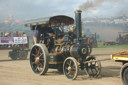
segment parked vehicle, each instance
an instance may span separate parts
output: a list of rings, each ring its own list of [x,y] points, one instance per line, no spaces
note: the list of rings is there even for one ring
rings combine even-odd
[[[128,51],[122,51],[124,52],[119,52],[112,55],[111,58],[112,59],[113,59],[118,62],[122,62],[123,65],[120,71],[120,74],[121,80],[124,85],[128,85]]]
[[[12,60],[23,59],[21,60],[27,59],[27,57],[29,49],[29,38],[27,37],[0,37],[0,50],[10,50],[11,49],[11,51],[9,51],[8,58],[9,56]]]

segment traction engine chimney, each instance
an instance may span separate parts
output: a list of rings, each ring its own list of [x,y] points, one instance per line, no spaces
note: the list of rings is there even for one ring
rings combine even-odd
[[[76,28],[75,28],[77,35],[77,43],[80,43],[80,38],[82,37],[82,33],[81,22],[81,12],[83,11],[79,10],[76,10],[75,13],[75,20]]]

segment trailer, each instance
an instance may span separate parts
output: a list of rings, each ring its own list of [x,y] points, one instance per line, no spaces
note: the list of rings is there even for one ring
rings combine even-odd
[[[111,54],[111,59],[112,59],[118,62],[122,62],[123,65],[120,71],[120,74],[121,80],[124,85],[128,85],[128,51],[122,51],[124,52],[119,52],[112,55]]]

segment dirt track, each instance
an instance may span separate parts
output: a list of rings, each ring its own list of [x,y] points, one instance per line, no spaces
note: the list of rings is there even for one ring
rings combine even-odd
[[[58,70],[49,69],[46,75],[42,76],[37,75],[33,73],[30,67],[29,60],[30,59],[24,60],[14,60],[16,61],[11,60],[8,56],[8,51],[0,51],[0,85],[122,85],[122,84],[120,80],[120,69],[122,65],[121,63],[115,62],[112,60],[105,61],[101,62],[102,66],[102,70],[101,75],[99,78],[89,78],[85,75],[83,75],[83,72],[79,73],[80,74],[77,79],[72,81],[73,80],[69,80],[62,74],[60,74],[56,71]],[[92,54],[97,56],[98,59],[110,57],[110,54],[120,51],[120,50],[102,49],[97,49],[99,50],[94,49]]]

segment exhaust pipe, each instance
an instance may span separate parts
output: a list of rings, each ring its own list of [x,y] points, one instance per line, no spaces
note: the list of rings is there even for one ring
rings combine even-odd
[[[80,43],[80,38],[82,37],[82,33],[81,22],[81,13],[82,11],[81,10],[77,10],[76,12],[75,10],[75,20],[76,28],[75,29],[77,33],[77,43]]]

